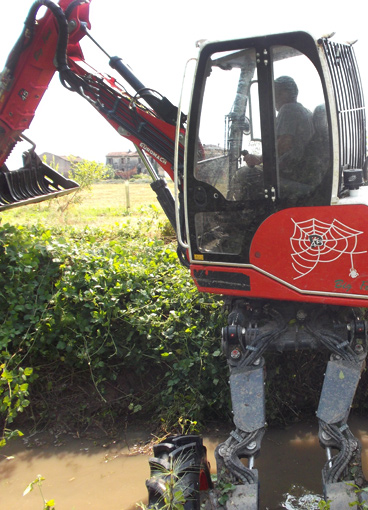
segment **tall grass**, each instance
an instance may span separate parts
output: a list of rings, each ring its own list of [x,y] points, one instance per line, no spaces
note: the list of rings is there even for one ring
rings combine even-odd
[[[152,190],[149,183],[130,183],[128,188],[130,205],[128,209],[126,183],[120,179],[115,181],[103,181],[93,185],[91,191],[83,190],[81,203],[71,205],[63,212],[65,202],[70,196],[52,199],[48,201],[12,209],[0,212],[0,223],[5,224],[29,226],[40,224],[51,226],[71,225],[78,228],[112,226],[118,224],[126,218],[137,219],[145,212],[157,217],[160,221],[164,221],[164,215],[159,205],[155,194]]]

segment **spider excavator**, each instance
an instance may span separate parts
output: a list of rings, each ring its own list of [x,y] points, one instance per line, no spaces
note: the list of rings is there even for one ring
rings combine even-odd
[[[32,5],[21,34],[9,56],[0,78],[0,211],[73,192],[78,184],[58,174],[37,156],[34,144],[24,135],[54,74],[59,73],[61,84],[90,103],[120,135],[133,142],[153,180],[152,188],[177,234],[179,260],[188,268],[199,291],[223,295],[228,307],[227,322],[222,331],[222,349],[229,368],[234,430],[215,452],[218,482],[232,483],[234,489],[225,505],[228,510],[255,510],[259,508],[259,478],[256,464],[266,427],[264,352],[308,349],[324,351],[329,355],[318,407],[319,440],[326,453],[326,463],[321,467],[323,495],[331,510],[367,507],[368,503],[359,442],[348,427],[348,417],[365,364],[367,349],[367,328],[362,309],[368,308],[368,202],[365,109],[361,82],[352,43],[336,43],[334,35],[317,38],[302,31],[203,43],[198,50],[188,112],[183,112],[166,98],[143,84],[118,57],[108,57],[110,67],[124,80],[125,86],[109,74],[100,74],[85,62],[80,43],[83,37],[90,37],[89,0],[38,0]],[[180,459],[178,480],[185,502],[181,504],[187,510],[203,508],[203,493],[212,494],[209,508],[219,508],[209,474],[206,450],[199,436],[172,436],[154,447],[154,456],[150,461],[151,477],[147,482],[150,508],[165,508],[165,469]],[[5,163],[14,146],[22,139],[31,142],[31,148],[23,154],[23,168],[9,171]],[[156,162],[174,182],[174,195],[157,173]],[[47,9],[42,19],[36,16],[41,5]]]

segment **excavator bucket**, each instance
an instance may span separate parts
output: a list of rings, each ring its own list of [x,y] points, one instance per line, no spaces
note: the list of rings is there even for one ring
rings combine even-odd
[[[17,170],[8,170],[4,165],[0,170],[0,210],[4,210],[32,203],[39,202],[74,192],[79,188],[79,185],[74,181],[65,177],[49,166],[42,161],[33,150],[23,153],[23,167]]]

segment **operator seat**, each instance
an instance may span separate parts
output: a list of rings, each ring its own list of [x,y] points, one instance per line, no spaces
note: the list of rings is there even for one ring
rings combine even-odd
[[[328,182],[331,177],[331,160],[329,134],[329,129],[325,105],[321,104],[314,109],[313,116],[314,133],[305,148],[299,175],[298,179],[301,183],[311,187],[310,192],[301,200],[303,204],[299,203],[298,205],[328,205],[330,197]]]

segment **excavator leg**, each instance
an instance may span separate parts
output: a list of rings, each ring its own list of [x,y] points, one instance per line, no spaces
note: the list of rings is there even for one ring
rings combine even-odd
[[[254,467],[254,459],[259,452],[264,432],[265,421],[264,402],[264,381],[263,377],[264,365],[263,359],[259,359],[255,366],[236,368],[231,369],[230,383],[234,413],[234,422],[236,429],[232,431],[228,439],[217,447],[215,454],[217,466],[218,480],[238,484],[226,505],[227,510],[257,510],[259,506],[259,489],[258,472]],[[240,459],[247,458],[247,467],[242,463]]]
[[[325,501],[330,501],[330,510],[344,510],[353,506],[355,502],[363,503],[367,501],[366,492],[359,491],[366,483],[362,470],[361,459],[361,447],[359,441],[352,433],[347,425],[347,421],[349,413],[364,364],[366,353],[358,343],[354,349],[361,354],[352,359],[347,359],[335,354],[332,355],[327,367],[317,415],[319,422],[319,437],[321,445],[326,449],[327,461],[322,471],[322,477]]]
[[[217,466],[217,475],[219,483],[233,483],[236,487],[226,504],[226,510],[257,510],[259,506],[259,487],[258,472],[254,467],[254,460],[260,450],[262,440],[265,430],[264,362],[262,354],[274,335],[273,330],[263,336],[259,343],[259,330],[253,314],[247,309],[247,305],[241,302],[236,302],[229,315],[229,326],[223,328],[222,347],[230,369],[230,384],[235,430],[231,432],[228,439],[217,447],[215,454]],[[277,330],[282,329],[281,320]],[[247,459],[246,464],[240,459]]]
[[[232,484],[235,488],[225,504],[226,510],[259,510],[259,480],[255,460],[260,451],[266,424],[264,378],[264,354],[266,350],[279,352],[305,349],[331,352],[327,366],[317,413],[319,424],[319,440],[327,455],[327,461],[322,471],[322,481],[325,500],[329,502],[330,510],[364,509],[368,501],[365,490],[368,484],[363,475],[361,460],[361,446],[346,424],[367,354],[367,342],[366,323],[358,319],[353,310],[325,307],[321,305],[235,300],[229,302],[228,326],[222,329],[222,347],[230,369],[230,386],[235,428],[226,440],[217,447],[215,453],[217,468],[217,487],[209,504],[204,508],[224,508],[216,503],[216,494],[224,484]],[[148,483],[151,507],[164,507],[165,478],[162,474],[182,452],[183,445],[190,454],[178,479],[186,499],[185,510],[196,510],[203,507],[199,498],[200,480],[208,479],[205,486],[210,489],[209,471],[203,446],[199,439],[181,437],[171,441],[173,445],[159,445],[154,459],[150,460],[152,477]],[[161,473],[157,482],[157,472]]]
[[[323,487],[325,500],[330,502],[330,510],[345,510],[349,508],[360,508],[363,503],[368,501],[367,492],[358,490],[368,485],[362,473],[360,444],[348,427],[347,420],[366,357],[366,327],[362,321],[354,320],[347,325],[344,321],[336,320],[336,311],[322,306],[266,303],[253,303],[237,300],[231,303],[228,326],[223,329],[223,348],[230,370],[230,385],[235,429],[226,441],[218,446],[215,452],[219,482],[233,483],[236,487],[226,504],[226,510],[257,510],[259,506],[258,485],[258,472],[254,467],[254,459],[259,453],[265,425],[264,362],[262,355],[266,350],[311,349],[329,350],[332,354],[327,367],[317,414],[319,421],[319,439],[327,454],[327,461],[322,472]],[[240,461],[247,458],[247,464]]]

